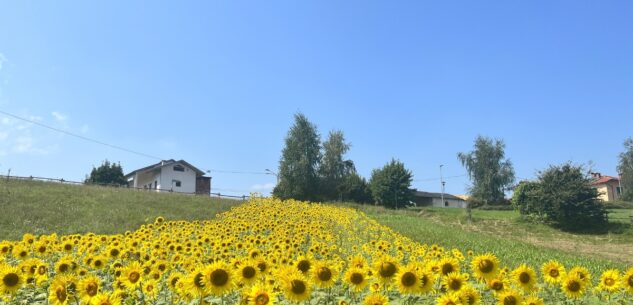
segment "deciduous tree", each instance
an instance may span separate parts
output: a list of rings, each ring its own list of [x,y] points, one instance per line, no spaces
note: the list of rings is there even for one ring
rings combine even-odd
[[[318,168],[321,157],[321,147],[319,134],[316,126],[312,123],[300,112],[295,115],[295,122],[288,132],[279,165],[278,182],[273,191],[274,196],[284,199],[291,198],[299,200],[318,200],[319,183]]]
[[[503,202],[504,198],[504,192],[514,181],[514,172],[512,164],[510,160],[505,158],[505,143],[501,140],[494,140],[482,136],[478,136],[475,141],[474,150],[467,153],[458,153],[458,158],[466,169],[472,184],[469,190],[470,195],[475,203],[479,203],[494,204]]]

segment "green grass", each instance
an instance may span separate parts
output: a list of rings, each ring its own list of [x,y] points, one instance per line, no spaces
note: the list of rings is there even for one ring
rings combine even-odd
[[[83,186],[44,182],[0,179],[0,240],[19,240],[24,233],[43,234],[67,234],[92,232],[102,234],[123,233],[127,230],[134,230],[144,223],[153,222],[156,217],[162,216],[170,220],[200,220],[213,218],[215,214],[229,209],[241,201],[171,193],[159,193],[119,188],[111,188],[95,186]]]
[[[468,223],[465,209],[425,208],[419,211],[403,210],[396,211],[368,205],[342,204],[365,212],[371,217],[418,242],[441,245],[447,249],[456,248],[464,252],[472,250],[478,253],[493,252],[510,268],[525,262],[536,267],[548,260],[556,259],[568,266],[583,264],[595,273],[608,268],[623,269],[633,264],[633,233],[630,222],[624,220],[633,213],[631,209],[612,210],[611,216],[617,229],[608,234],[596,235],[585,235],[568,233],[543,225],[524,222],[515,211],[473,210],[473,223]],[[85,233],[114,234],[136,229],[141,225],[152,221],[159,215],[171,220],[201,220],[213,218],[217,213],[227,210],[241,202],[231,200],[170,193],[161,193],[102,187],[65,185],[54,183],[0,179],[0,239],[18,240],[24,233],[43,234],[55,233],[60,234]]]
[[[420,215],[418,211],[404,210],[395,211],[373,206],[344,204],[360,210],[385,225],[418,242],[443,246],[448,250],[456,248],[464,252],[471,250],[477,253],[494,252],[508,267],[515,267],[522,263],[538,267],[550,259],[558,260],[568,266],[579,265],[586,266],[595,274],[609,268],[618,268],[623,269],[633,265],[633,237],[627,229],[618,234],[586,235],[566,233],[544,225],[522,222],[515,211],[495,211],[473,210],[473,223],[468,223],[466,210],[447,208],[424,208]]]

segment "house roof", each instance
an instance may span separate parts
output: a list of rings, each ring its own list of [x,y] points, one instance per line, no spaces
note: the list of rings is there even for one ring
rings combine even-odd
[[[601,177],[595,180],[590,184],[594,185],[597,185],[604,184],[608,182],[613,180],[614,181],[619,181],[619,179],[615,177],[609,176],[601,176]]]
[[[204,176],[205,172],[195,167],[189,163],[183,160],[182,159],[177,161],[173,159],[168,159],[170,160],[163,160],[155,164],[150,165],[133,171],[125,175],[126,179],[131,176],[139,172],[143,172],[160,168],[171,165],[180,163],[181,164],[185,165],[190,168],[196,172],[197,176]]]
[[[438,198],[442,198],[442,194],[440,193],[426,192],[420,191],[416,191],[414,194],[415,197],[419,197]],[[443,193],[444,199],[449,199],[465,201],[463,199],[453,195],[447,193]]]

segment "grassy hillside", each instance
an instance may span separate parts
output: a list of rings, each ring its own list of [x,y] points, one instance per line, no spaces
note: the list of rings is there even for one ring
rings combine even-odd
[[[57,233],[61,234],[93,232],[98,233],[122,233],[128,230],[134,230],[144,223],[151,222],[159,215],[171,220],[193,220],[208,219],[218,213],[229,209],[240,201],[171,193],[158,193],[120,188],[110,188],[94,186],[81,186],[32,181],[23,181],[0,179],[0,239],[19,239],[24,233],[43,234]]]
[[[522,222],[515,211],[493,211],[473,210],[473,223],[468,223],[466,211],[462,209],[424,208],[420,214],[418,211],[404,210],[395,211],[369,205],[345,205],[359,209],[380,222],[417,241],[429,244],[438,244],[447,248],[456,248],[463,251],[472,250],[479,253],[493,252],[499,256],[502,261],[510,266],[515,267],[521,263],[528,263],[534,266],[538,266],[551,259],[556,259],[567,265],[585,265],[593,271],[604,270],[608,268],[623,268],[633,265],[633,237],[630,224],[623,225],[615,233],[600,235],[588,235],[567,233],[542,225]],[[633,210],[622,210],[618,213],[629,215],[633,214]]]

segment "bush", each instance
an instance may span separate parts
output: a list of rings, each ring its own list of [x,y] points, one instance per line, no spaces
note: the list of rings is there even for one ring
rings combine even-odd
[[[526,218],[543,222],[571,231],[591,231],[602,230],[606,228],[605,208],[599,200],[597,191],[591,187],[590,180],[583,172],[583,168],[568,163],[560,166],[552,166],[539,174],[538,182],[522,182],[516,189],[512,201],[513,206]]]

